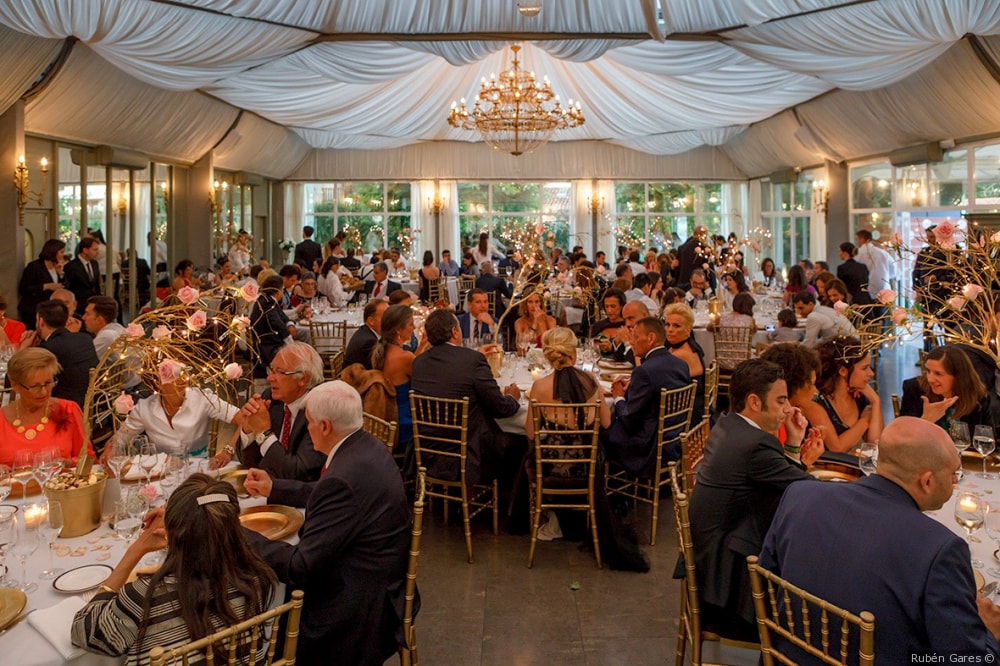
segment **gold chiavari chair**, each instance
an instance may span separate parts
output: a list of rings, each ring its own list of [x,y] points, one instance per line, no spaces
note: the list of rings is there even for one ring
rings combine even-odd
[[[392,452],[395,444],[397,428],[397,422],[393,421],[387,421],[369,413],[363,413],[363,430],[382,442],[387,446],[390,453]]]
[[[681,434],[681,455],[680,464],[683,468],[681,478],[683,492],[690,493],[694,487],[696,468],[704,460],[704,450],[710,430],[710,421],[706,415],[698,424],[693,426],[686,432]]]
[[[402,666],[418,666],[418,655],[415,629],[413,625],[413,611],[416,587],[416,576],[422,530],[424,503],[426,488],[426,468],[419,468],[416,479],[416,491],[412,514],[411,540],[406,578],[406,583],[404,599],[403,630],[405,645],[398,650]]]
[[[321,356],[346,349],[347,343],[347,329],[346,322],[320,322],[310,321],[309,326],[312,344]]]
[[[460,400],[430,397],[411,392],[410,396],[416,466],[432,469],[437,461],[446,467],[450,461],[458,462],[458,479],[447,479],[427,475],[427,497],[443,499],[446,523],[450,501],[461,503],[468,562],[473,560],[470,520],[484,510],[492,509],[493,533],[498,534],[498,485],[495,479],[487,485],[468,483],[466,466],[467,460],[469,399],[464,398]]]
[[[709,419],[716,406],[719,389],[719,369],[718,362],[714,360],[704,371],[704,416]],[[691,420],[696,420],[699,416],[694,414]]]
[[[731,376],[734,368],[741,362],[751,358],[752,351],[751,344],[755,329],[748,327],[716,326],[713,332],[715,355],[715,362],[719,368],[718,386],[720,391],[725,391],[727,396]]]
[[[587,512],[598,568],[602,567],[595,512],[594,488],[598,435],[600,424],[599,405],[592,403],[575,404],[565,403],[539,403],[532,400],[529,415],[533,424],[533,468],[528,471],[531,524],[531,540],[527,567],[532,568],[541,514],[546,509],[567,509]]]
[[[756,617],[761,641],[760,645],[761,659],[765,666],[772,666],[777,662],[784,664],[795,663],[774,645],[772,636],[778,636],[810,656],[815,662],[833,666],[854,663],[864,666],[874,665],[874,640],[875,618],[871,612],[863,611],[857,615],[836,606],[792,584],[761,566],[756,555],[747,557]],[[858,651],[857,660],[848,652],[851,636],[856,630],[858,635]]]
[[[246,661],[240,654],[240,648],[249,649],[249,655],[255,656],[262,645],[267,642],[266,665],[271,666],[292,666],[295,662],[303,595],[302,590],[293,590],[290,601],[235,625],[219,631],[203,638],[169,650],[159,646],[153,647],[149,653],[149,666],[172,666],[176,664],[188,664],[194,656],[199,656],[208,664],[216,664],[216,651],[220,644],[223,648],[218,656],[229,666],[235,666]],[[275,659],[278,631],[282,616],[286,622],[282,655]],[[271,641],[267,641],[266,629],[272,622]]]
[[[896,418],[900,417],[901,407],[900,399],[898,394],[891,394],[891,400],[894,416]]]
[[[652,479],[643,479],[631,476],[623,470],[611,471],[607,473],[608,491],[624,495],[638,502],[650,504],[652,513],[650,539],[650,545],[655,546],[661,488],[670,483],[668,464],[664,459],[665,448],[672,445],[680,446],[681,435],[689,429],[697,384],[693,382],[687,386],[672,390],[661,389],[656,438],[656,467]]]
[[[325,368],[325,372],[328,380],[338,380],[343,369],[346,349],[341,349],[341,350],[327,355],[328,361]]]
[[[449,303],[448,291],[443,277],[427,279],[428,285],[429,300],[432,304],[440,302]]]

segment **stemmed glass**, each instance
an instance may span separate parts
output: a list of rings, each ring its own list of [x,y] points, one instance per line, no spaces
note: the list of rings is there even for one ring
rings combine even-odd
[[[971,446],[971,440],[967,424],[961,421],[955,421],[951,423],[949,431],[951,437],[954,445],[960,456],[966,450]],[[958,477],[960,481],[964,475],[961,466],[958,470]]]
[[[986,472],[987,457],[995,450],[996,446],[993,428],[988,425],[976,425],[972,442],[974,447],[983,457],[983,471],[979,476],[983,479],[995,479],[997,475]]]
[[[32,463],[32,451],[29,449],[15,451],[13,458],[13,480],[22,485],[22,501],[26,499],[26,491],[27,485],[34,476],[34,469]]]
[[[118,535],[126,540],[126,544],[130,545],[142,527],[143,517],[148,508],[148,504],[142,495],[138,486],[132,486],[127,489],[124,499],[116,504],[116,513],[115,530]]]
[[[984,502],[978,494],[972,492],[964,491],[957,495],[954,510],[955,521],[966,530],[969,542],[980,542],[980,540],[973,537],[971,532],[982,527],[984,523]],[[975,568],[982,568],[985,563],[972,556],[971,564]]]
[[[62,461],[59,455],[59,450],[54,448],[47,448],[41,450],[34,454],[33,459],[33,473],[35,478],[38,482],[40,487],[44,489],[45,484],[57,473],[62,469]]]
[[[50,500],[47,503],[47,509],[46,514],[42,522],[42,527],[46,533],[48,544],[50,564],[50,568],[42,571],[39,576],[40,579],[52,579],[58,576],[64,572],[63,568],[54,567],[53,551],[55,548],[55,541],[58,537],[64,525],[63,511],[59,502]]]
[[[28,581],[26,571],[26,559],[35,553],[39,545],[40,539],[39,528],[41,521],[38,514],[42,511],[40,505],[33,504],[22,507],[21,515],[14,515],[14,527],[10,544],[10,552],[17,557],[21,566],[22,580],[19,589],[26,594],[35,591],[38,587],[36,583]]]
[[[8,570],[5,564],[7,554],[13,542],[14,538],[15,523],[14,519],[17,512],[17,508],[12,506],[4,506],[0,508],[0,587],[9,587],[16,586],[17,582],[12,579],[8,579],[6,575]]]
[[[114,473],[116,478],[120,481],[123,468],[132,458],[132,447],[130,438],[122,438],[116,437],[108,441],[108,450],[106,458],[108,465]]]
[[[150,484],[152,471],[156,466],[159,460],[159,454],[155,445],[151,442],[144,435],[137,438],[138,446],[138,457],[140,466],[144,470],[146,477],[146,485]]]
[[[986,571],[994,577],[1000,578],[1000,566],[997,565],[1000,554],[1000,503],[987,503],[984,518],[984,525],[987,536],[995,542],[999,550],[994,553],[994,562],[992,567]]]
[[[0,502],[3,502],[9,495],[11,491],[11,487],[13,482],[11,470],[9,466],[0,464]]]
[[[858,448],[858,453],[860,457],[859,464],[859,468],[867,477],[877,471],[878,457],[878,450],[877,443],[863,442]]]

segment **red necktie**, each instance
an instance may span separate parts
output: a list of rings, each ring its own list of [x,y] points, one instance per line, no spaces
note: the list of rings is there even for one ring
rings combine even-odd
[[[284,419],[280,438],[280,442],[284,449],[287,451],[289,447],[289,440],[292,423],[292,416],[289,408],[286,404],[284,408]]]
[[[381,287],[381,283],[377,282],[374,290],[373,297],[377,298],[379,296]]]

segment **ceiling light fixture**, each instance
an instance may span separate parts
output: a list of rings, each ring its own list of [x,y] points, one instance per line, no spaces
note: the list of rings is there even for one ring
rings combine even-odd
[[[496,149],[517,156],[529,153],[547,142],[557,130],[582,126],[585,122],[579,101],[569,100],[565,108],[561,106],[559,96],[554,94],[546,76],[541,86],[536,83],[534,72],[521,71],[518,56],[521,46],[511,46],[513,57],[511,68],[499,76],[492,74],[489,82],[484,77],[472,109],[468,109],[464,98],[458,103],[452,102],[448,123],[457,128],[478,131],[486,143]],[[553,100],[551,107],[546,106]]]
[[[542,8],[541,0],[522,0],[517,3],[518,10],[521,15],[530,18],[538,15]]]

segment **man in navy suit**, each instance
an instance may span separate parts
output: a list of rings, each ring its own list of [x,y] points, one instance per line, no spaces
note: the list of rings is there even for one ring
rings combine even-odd
[[[506,303],[512,294],[512,287],[507,280],[494,274],[493,265],[491,261],[484,261],[481,265],[480,270],[481,272],[475,283],[475,287],[487,293],[493,292],[495,295],[495,305],[494,309],[490,314],[495,317],[498,317],[500,313],[506,309]]]
[[[633,372],[630,379],[618,378],[611,386],[615,402],[613,410],[615,419],[605,439],[604,446],[607,460],[618,464],[630,474],[647,480],[655,474],[657,448],[658,412],[661,389],[674,389],[684,387],[691,383],[688,365],[664,348],[665,332],[663,324],[656,317],[646,317],[637,321],[632,331],[632,349],[640,364]],[[672,461],[678,459],[681,452],[677,451],[665,451],[665,456]]]
[[[361,364],[367,370],[371,370],[371,353],[380,336],[382,315],[389,306],[388,301],[381,299],[368,302],[363,311],[364,320],[365,324],[356,331],[350,339],[345,352],[344,367],[357,363]]]
[[[311,226],[307,225],[303,227],[303,240],[295,246],[294,263],[301,267],[305,271],[310,271],[314,270],[314,262],[318,259],[322,259],[322,247],[312,239],[315,229]]]
[[[286,586],[305,590],[296,662],[305,666],[339,663],[360,666],[380,666],[403,645],[402,629],[410,518],[401,476],[387,447],[362,429],[362,401],[357,392],[341,380],[321,384],[309,393],[304,410],[315,451],[325,463],[321,477],[313,483],[271,478],[262,470],[250,469],[244,486],[250,494],[266,496],[271,503],[305,507],[305,517],[297,545],[273,541],[247,529],[247,538]]]
[[[77,307],[76,311],[69,314],[79,317],[83,315],[83,309],[90,297],[100,295],[100,271],[97,256],[101,245],[95,238],[88,236],[80,240],[76,258],[68,262],[64,268],[64,277],[68,289],[73,293]]]
[[[253,396],[241,411],[243,417],[240,458],[245,465],[260,468],[277,478],[313,481],[319,477],[325,456],[315,450],[307,426],[304,404],[310,389],[323,381],[323,363],[317,352],[308,343],[292,342],[280,348],[273,358],[267,371],[267,379],[270,387],[261,394]],[[226,448],[231,457],[235,452]]]
[[[696,484],[691,494],[690,519],[704,627],[729,637],[756,641],[758,636],[745,557],[758,553],[785,488],[797,481],[813,479],[805,469],[823,452],[822,443],[817,440],[801,445],[808,423],[797,409],[790,405],[782,367],[761,359],[750,359],[735,367],[730,387],[731,412],[720,419],[712,429],[706,444],[704,461],[697,468]],[[784,449],[775,435],[783,423],[786,431]]]
[[[468,300],[468,310],[458,316],[459,325],[461,329],[463,340],[475,339],[480,340],[491,338],[495,333],[495,320],[489,311],[488,293],[481,288],[474,288],[469,291]]]
[[[912,663],[914,655],[955,654],[976,655],[991,663],[1000,649],[1000,609],[984,597],[976,594],[968,544],[948,527],[921,512],[939,510],[950,499],[961,462],[948,434],[935,424],[913,417],[899,417],[884,428],[879,444],[877,473],[850,484],[796,483],[787,488],[763,545],[760,564],[798,586],[850,612],[872,611],[876,619],[875,663],[896,664]],[[857,654],[856,639],[849,652]],[[810,660],[800,653],[799,664]]]

